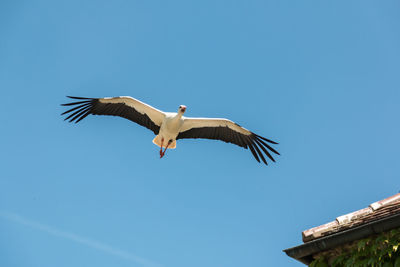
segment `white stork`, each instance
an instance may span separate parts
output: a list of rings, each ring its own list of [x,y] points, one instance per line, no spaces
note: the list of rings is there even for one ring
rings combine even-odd
[[[97,115],[106,115],[119,116],[128,119],[145,127],[153,131],[156,136],[152,142],[160,147],[160,158],[162,158],[168,148],[172,149],[176,148],[176,139],[197,138],[215,139],[234,144],[246,149],[249,148],[256,160],[260,163],[260,158],[266,164],[268,164],[264,156],[264,153],[270,160],[275,161],[268,150],[278,155],[280,154],[267,143],[279,144],[275,142],[260,136],[250,131],[227,119],[221,118],[188,118],[183,116],[186,110],[186,106],[180,105],[177,113],[164,112],[131,97],[124,96],[120,97],[92,98],[76,97],[68,96],[69,98],[78,100],[80,101],[70,103],[62,104],[62,106],[75,106],[60,115],[69,114],[65,119],[76,123],[80,121],[90,114]]]

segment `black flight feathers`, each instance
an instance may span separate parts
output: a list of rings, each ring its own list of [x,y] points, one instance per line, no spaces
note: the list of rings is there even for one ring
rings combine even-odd
[[[62,106],[75,106],[61,114],[62,115],[69,114],[64,120],[69,120],[69,122],[73,122],[77,123],[83,119],[90,114],[97,115],[104,115],[119,116],[128,119],[145,127],[151,130],[156,134],[158,134],[160,127],[153,122],[146,114],[142,114],[135,109],[123,103],[104,103],[100,102],[98,98],[90,98],[67,96],[72,99],[76,99],[80,101],[70,103],[62,104]]]
[[[278,144],[278,143],[260,136],[253,133],[250,135],[245,135],[231,129],[232,128],[222,126],[220,127],[210,127],[192,128],[184,132],[179,133],[176,139],[196,138],[200,138],[220,140],[237,145],[246,149],[249,148],[253,155],[256,160],[260,163],[260,158],[264,163],[268,165],[268,164],[264,156],[264,154],[270,159],[275,162],[275,161],[271,154],[267,149],[278,155],[281,155],[266,142],[273,144]]]

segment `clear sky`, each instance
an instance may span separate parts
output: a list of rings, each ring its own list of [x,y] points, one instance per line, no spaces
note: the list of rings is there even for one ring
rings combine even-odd
[[[301,231],[334,220],[337,216],[363,208],[400,190],[399,161],[400,139],[400,1],[207,1],[144,1],[126,0],[104,1],[12,1],[2,0],[0,5],[0,84],[2,99],[0,107],[0,167],[0,265],[18,267],[88,266],[191,267],[302,266],[283,253],[282,249],[301,244]],[[66,95],[94,97],[130,95],[165,111],[176,111],[181,103],[187,106],[186,116],[226,117],[263,136],[279,142],[277,162],[268,166],[257,163],[248,150],[212,140],[182,140],[160,160],[157,146],[152,143],[153,133],[127,120],[113,117],[90,116],[77,124],[65,123],[61,116]]]

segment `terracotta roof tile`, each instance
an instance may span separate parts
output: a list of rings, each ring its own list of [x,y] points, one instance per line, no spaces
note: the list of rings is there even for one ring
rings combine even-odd
[[[303,242],[306,242],[325,236],[345,230],[359,225],[386,217],[400,212],[400,193],[390,197],[373,203],[366,208],[347,214],[337,217],[335,221],[330,222],[304,231],[302,232]]]

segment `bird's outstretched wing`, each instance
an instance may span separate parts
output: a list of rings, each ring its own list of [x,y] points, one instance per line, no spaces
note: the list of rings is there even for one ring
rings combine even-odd
[[[119,116],[128,119],[141,125],[151,130],[156,134],[158,134],[161,124],[165,116],[165,113],[138,100],[128,96],[120,97],[94,98],[89,98],[68,96],[69,98],[79,100],[79,101],[70,103],[62,104],[62,106],[74,106],[60,115],[69,115],[64,119],[76,123],[83,119],[90,114],[97,115],[106,115]]]
[[[237,145],[246,149],[249,148],[256,160],[260,163],[260,158],[266,165],[267,163],[264,154],[270,159],[275,162],[274,159],[269,151],[270,151],[278,155],[280,154],[268,144],[266,143],[279,144],[275,142],[260,136],[248,130],[229,120],[221,118],[185,118],[179,134],[176,139],[197,138],[214,139]]]

